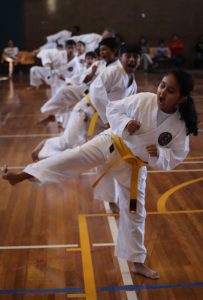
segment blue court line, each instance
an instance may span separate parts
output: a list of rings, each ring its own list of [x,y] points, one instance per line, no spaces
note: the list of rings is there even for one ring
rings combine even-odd
[[[133,285],[115,286],[109,286],[100,288],[100,291],[104,292],[119,291],[129,291],[150,289],[154,289],[171,288],[175,288],[186,287],[184,288],[191,287],[198,287],[203,286],[203,282],[187,282],[189,283],[184,283],[168,284],[150,285],[143,285],[139,286]]]
[[[33,289],[15,290],[0,290],[0,294],[48,294],[65,293],[83,293],[83,289],[81,288],[64,288],[60,289]]]

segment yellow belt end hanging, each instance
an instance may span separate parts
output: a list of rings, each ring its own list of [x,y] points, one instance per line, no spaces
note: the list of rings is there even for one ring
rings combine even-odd
[[[94,113],[90,121],[87,133],[87,137],[89,138],[93,137],[96,124],[98,117],[98,112],[94,112]]]

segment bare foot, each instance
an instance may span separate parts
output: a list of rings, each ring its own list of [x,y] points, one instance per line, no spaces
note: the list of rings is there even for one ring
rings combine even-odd
[[[42,140],[33,150],[31,156],[32,154],[32,160],[35,162],[39,160],[39,159],[38,155],[40,151],[43,147],[45,143],[46,140]]]
[[[2,178],[8,181],[11,185],[15,185],[16,184],[19,182],[18,179],[18,175],[15,173],[13,173],[9,171],[7,166],[5,166],[1,168],[2,174]]]
[[[49,124],[49,122],[54,122],[55,120],[55,116],[54,115],[50,115],[41,120],[36,123],[39,125],[44,125],[45,126]]]
[[[118,213],[119,215],[120,210],[118,204],[113,202],[109,202],[109,204],[110,208],[113,213]]]
[[[33,176],[24,172],[16,173],[14,173],[9,171],[7,166],[5,166],[1,168],[2,174],[2,178],[8,181],[11,185],[15,185],[25,180],[27,180],[33,178]]]
[[[160,274],[157,272],[144,265],[143,263],[133,263],[133,266],[131,270],[134,274],[141,275],[151,279],[158,279],[160,278]]]
[[[25,89],[28,90],[34,90],[38,88],[34,86],[33,86],[29,86]]]

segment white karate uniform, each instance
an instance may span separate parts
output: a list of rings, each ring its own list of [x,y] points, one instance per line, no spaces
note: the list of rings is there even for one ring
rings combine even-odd
[[[105,68],[105,69],[93,82],[90,86],[89,94],[90,98],[98,113],[100,117],[97,122],[95,130],[95,134],[97,134],[105,129],[108,122],[105,115],[106,113],[106,106],[108,102],[123,98],[130,95],[136,93],[137,87],[135,80],[133,80],[132,84],[128,87],[129,80],[129,76],[124,70],[119,60],[117,60],[112,64]],[[74,107],[72,111],[66,128],[64,132],[61,136],[49,139],[45,143],[43,148],[39,153],[39,158],[41,159],[53,155],[58,152],[62,151],[68,148],[72,148],[76,146],[85,142],[86,140],[87,129],[89,125],[89,121],[93,115],[94,111],[93,107],[88,104],[85,97],[77,103]]]
[[[30,85],[36,87],[40,86],[43,82],[45,82],[50,85],[52,78],[56,72],[57,75],[61,67],[67,63],[67,53],[65,50],[51,49],[45,49],[47,50],[42,50],[38,53],[37,57],[41,59],[43,67],[37,66],[35,66],[31,67],[30,72]]]
[[[84,54],[78,55],[76,57],[78,62],[79,68],[79,72],[84,72],[82,71],[86,70],[85,61],[85,57],[86,53],[82,53]]]
[[[64,30],[52,35],[51,35],[47,37],[47,43],[41,46],[40,49],[40,50],[45,49],[51,49],[56,48],[56,42],[58,42],[60,44],[65,45],[66,40],[71,39],[75,41],[76,42],[81,41],[85,43],[86,47],[86,52],[93,51],[98,47],[99,43],[102,39],[102,36],[96,33],[91,33],[74,36],[71,36],[71,32],[69,31]]]
[[[57,43],[62,45],[65,46],[65,42],[69,39],[71,38],[72,31],[63,30],[61,31],[60,31],[55,34],[54,34],[47,36],[47,43],[41,46],[40,49],[52,49],[56,48],[57,44]]]
[[[78,57],[74,57],[73,59],[69,61],[65,64],[62,64],[59,69],[56,69],[53,73],[52,71],[52,75],[50,79],[50,84],[52,93],[52,96],[55,95],[60,88],[65,85],[65,80],[60,79],[60,75],[67,79],[68,77],[69,79],[71,78],[76,74],[79,72],[80,68],[77,58]]]
[[[27,166],[24,171],[33,176],[36,181],[42,184],[51,183],[59,183],[76,176],[85,171],[96,166],[109,166],[120,157],[120,156],[114,144],[114,151],[110,151],[110,147],[113,143],[112,134],[120,136],[133,153],[149,163],[149,165],[157,169],[166,170],[172,169],[185,159],[189,151],[189,138],[186,134],[186,130],[184,121],[180,120],[180,116],[178,111],[165,117],[161,124],[157,125],[158,106],[157,105],[157,95],[150,93],[140,93],[115,102],[109,102],[107,109],[107,117],[110,124],[111,128],[103,132],[88,142],[73,149],[68,149],[53,156]],[[145,167],[141,167],[139,171],[138,182],[137,207],[136,213],[133,214],[129,212],[129,201],[130,195],[132,166],[126,162],[121,162],[120,165],[108,171],[116,178],[118,190],[120,211],[120,218],[118,236],[115,252],[118,257],[134,262],[138,262],[143,263],[146,257],[146,250],[144,244],[144,228],[146,215],[145,206],[145,191],[147,171]],[[129,135],[126,130],[127,123],[133,119],[141,122],[141,128],[132,135]],[[146,146],[151,144],[156,144],[158,149],[159,157],[150,157],[146,150]],[[171,136],[171,140],[159,138],[165,133],[169,134],[166,136]],[[161,144],[165,141],[165,145]]]
[[[98,75],[100,73],[106,68],[106,64],[103,60],[101,61],[96,61],[94,64],[83,72],[78,72],[70,78],[66,78],[66,84],[62,85],[60,89],[41,107],[41,112],[44,113],[54,114],[57,120],[61,122],[65,129],[69,118],[69,116],[71,111],[78,101],[84,97],[84,93],[89,87],[89,86]],[[86,84],[83,82],[85,78],[91,71],[93,65],[97,65],[97,70],[94,76],[91,81]]]
[[[89,34],[85,34],[77,36],[72,36],[71,39],[72,39],[76,42],[81,41],[85,43],[85,46],[86,52],[93,51],[97,48],[99,44],[102,39],[102,36],[96,33],[87,33]]]

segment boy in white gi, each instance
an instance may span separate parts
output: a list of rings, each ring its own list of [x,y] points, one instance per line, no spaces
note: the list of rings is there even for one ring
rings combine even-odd
[[[156,169],[169,170],[175,167],[186,158],[189,151],[189,134],[197,135],[197,115],[191,94],[193,83],[191,76],[186,72],[179,70],[171,72],[164,76],[158,87],[157,94],[149,93],[140,93],[108,104],[107,115],[111,128],[103,132],[90,141],[73,149],[66,150],[56,155],[27,166],[22,173],[12,173],[5,166],[2,170],[4,178],[14,185],[24,180],[34,180],[42,184],[49,183],[58,183],[78,175],[82,172],[98,165],[106,165],[108,170],[114,175],[118,183],[119,193],[120,219],[117,244],[115,251],[117,256],[133,263],[132,272],[154,279],[160,278],[159,273],[151,269],[144,264],[146,256],[146,250],[144,246],[144,229],[146,213],[145,208],[145,188],[147,172],[145,164],[147,164]]]
[[[79,42],[76,42],[76,50],[77,54],[76,56],[78,61],[79,67],[79,71],[81,71],[82,72],[85,68],[85,53],[86,55],[85,43],[81,41],[77,41]]]

